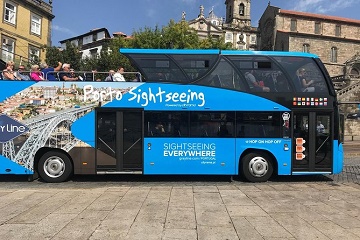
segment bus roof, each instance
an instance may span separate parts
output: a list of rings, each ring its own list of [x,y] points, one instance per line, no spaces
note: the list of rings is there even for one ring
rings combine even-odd
[[[137,49],[121,48],[119,51],[124,54],[195,54],[193,55],[200,54],[211,54],[234,55],[257,55],[262,56],[260,55],[267,56],[288,56],[299,57],[318,58],[318,56],[314,54],[301,52],[296,52],[274,51],[253,51],[231,50],[208,49],[149,49]]]

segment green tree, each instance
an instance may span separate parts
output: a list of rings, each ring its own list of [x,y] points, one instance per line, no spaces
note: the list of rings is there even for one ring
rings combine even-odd
[[[55,47],[46,47],[46,61],[49,66],[57,66],[58,62],[67,63],[71,64],[71,67],[75,69],[80,69],[81,53],[77,47],[69,42],[66,42],[66,49],[60,50],[59,48]]]
[[[62,51],[58,50],[60,49],[56,47],[45,47],[46,51],[46,61],[49,66],[57,66],[58,62],[63,62],[63,60]]]

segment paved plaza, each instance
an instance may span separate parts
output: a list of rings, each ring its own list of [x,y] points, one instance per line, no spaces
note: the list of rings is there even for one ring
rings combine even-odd
[[[49,184],[36,180],[28,183],[24,177],[1,177],[0,186],[0,239],[129,239],[144,240],[157,239],[165,240],[176,239],[193,240],[272,239],[360,239],[360,156],[354,151],[347,154],[343,173],[335,176],[288,176],[276,177],[265,183],[249,183],[238,180],[230,181],[230,177],[212,177],[140,176],[79,176],[68,182],[56,184]]]

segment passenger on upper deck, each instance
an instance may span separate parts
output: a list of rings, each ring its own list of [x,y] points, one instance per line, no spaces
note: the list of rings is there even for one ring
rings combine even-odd
[[[303,68],[299,68],[297,71],[297,77],[301,87],[301,90],[304,92],[314,92],[315,90],[316,89],[312,86],[311,85],[315,82],[312,80],[308,80],[306,74],[306,70]]]
[[[257,80],[254,75],[254,70],[249,71],[251,72],[246,72],[245,75],[246,80],[247,80],[250,85],[250,87],[252,87],[256,90],[254,91],[270,92],[270,88],[265,86],[264,87],[264,82],[262,81]]]
[[[123,67],[120,66],[117,71],[114,75],[113,77],[113,81],[126,81],[123,75],[122,75],[124,72],[125,71]]]
[[[13,61],[9,61],[6,63],[6,67],[2,72],[3,76],[3,80],[15,80],[14,69],[14,63]]]
[[[115,73],[115,71],[113,70],[109,70],[109,75],[106,77],[104,81],[113,81],[113,76]]]
[[[24,65],[20,65],[18,69],[18,71],[16,71],[15,75],[17,80],[30,80],[30,76],[27,74],[23,72],[26,70]]]
[[[44,62],[40,64],[41,72],[42,72],[45,79],[51,81],[57,81],[56,76],[55,78],[54,72],[57,72],[61,70],[62,64],[61,62],[58,62],[58,66],[54,68],[55,67],[49,67],[47,63],[45,62]]]
[[[76,81],[80,78],[76,77],[72,77],[70,71],[70,64],[66,63],[65,62],[62,66],[62,68],[63,72],[59,73],[60,82],[61,81]]]
[[[33,80],[37,81],[41,81],[45,79],[44,78],[42,72],[40,70],[39,65],[35,64],[36,65],[32,65],[31,68],[30,78]]]

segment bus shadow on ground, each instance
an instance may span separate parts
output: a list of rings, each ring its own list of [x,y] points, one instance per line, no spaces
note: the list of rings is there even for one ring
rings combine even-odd
[[[133,184],[152,183],[176,183],[208,185],[221,183],[252,184],[283,183],[327,182],[334,182],[333,179],[325,175],[292,176],[273,176],[267,182],[257,183],[248,182],[243,178],[238,176],[214,175],[139,175],[126,174],[122,175],[74,175],[67,183],[101,183],[108,182],[128,184],[135,183]],[[0,175],[0,182],[16,182],[23,183],[29,181],[28,176],[20,175]],[[45,183],[42,179],[38,178],[32,182]]]
[[[203,183],[209,185],[212,183],[235,183],[254,184],[254,183],[246,181],[243,177],[237,176],[211,175],[104,175],[88,176],[78,175],[80,176],[75,176],[69,181],[76,182],[116,182],[151,183],[199,183]],[[332,182],[334,180],[324,175],[309,175],[307,176],[275,176],[271,177],[267,183],[277,183],[306,182]],[[265,184],[263,183],[255,183],[258,184]]]

